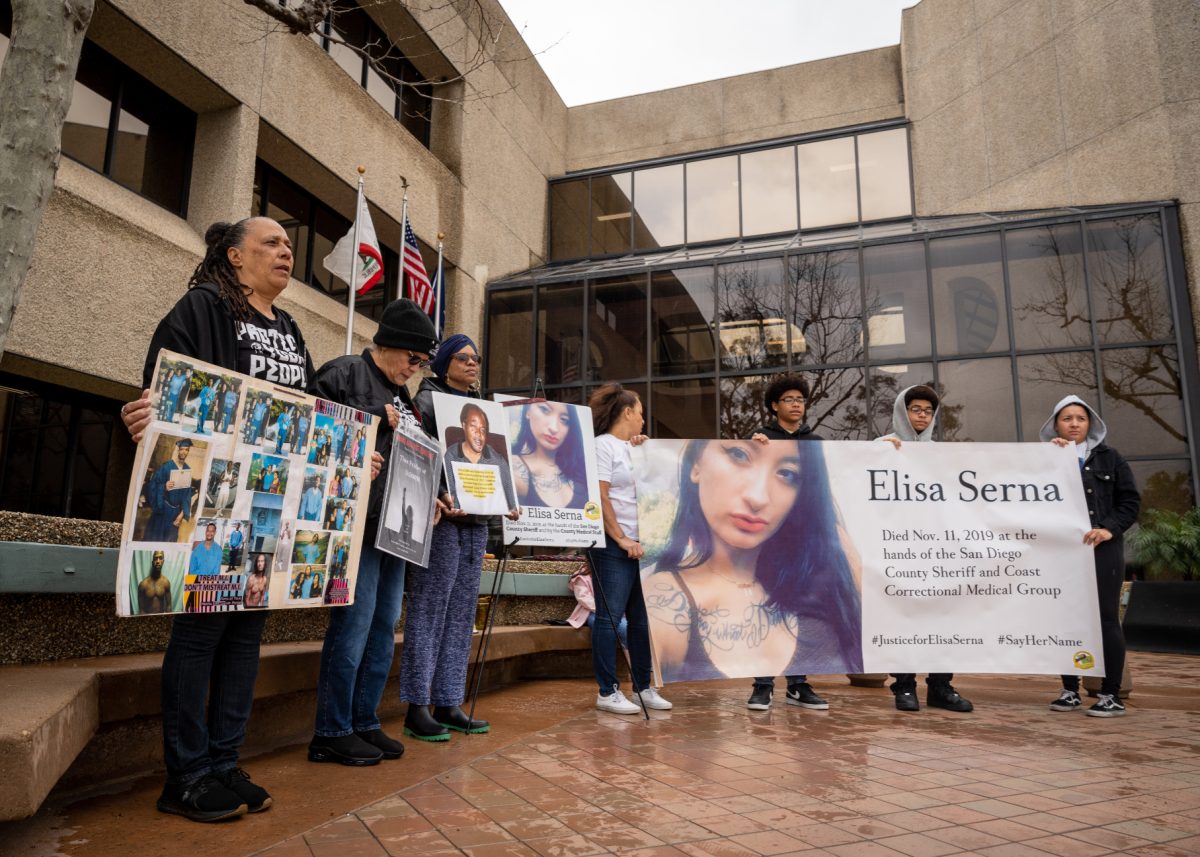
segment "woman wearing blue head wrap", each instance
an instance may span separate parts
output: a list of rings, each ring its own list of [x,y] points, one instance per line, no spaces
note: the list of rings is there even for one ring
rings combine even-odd
[[[429,567],[408,566],[408,607],[400,672],[400,697],[409,704],[403,733],[422,741],[444,741],[450,738],[449,729],[470,734],[489,731],[488,721],[469,719],[459,706],[464,698],[469,654],[483,558],[488,532],[488,517],[452,512],[453,503],[444,481],[438,492],[443,515],[432,531]],[[434,392],[479,399],[479,379],[482,362],[474,342],[462,333],[445,337],[430,365],[436,377],[423,379],[415,399],[426,433],[435,438],[439,437],[433,401]]]

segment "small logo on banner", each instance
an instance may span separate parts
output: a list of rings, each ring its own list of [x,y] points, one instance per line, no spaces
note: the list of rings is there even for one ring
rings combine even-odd
[[[601,515],[600,507],[597,503],[589,501],[584,507],[583,512],[585,519],[592,521],[596,521],[600,519]]]
[[[1095,660],[1093,656],[1090,652],[1081,650],[1077,652],[1073,655],[1073,662],[1076,667],[1080,669],[1092,669],[1095,665]]]

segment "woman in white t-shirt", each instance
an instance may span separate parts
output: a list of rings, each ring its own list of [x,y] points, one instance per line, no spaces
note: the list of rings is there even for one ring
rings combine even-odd
[[[647,614],[641,586],[638,559],[644,554],[638,538],[636,494],[629,449],[646,438],[641,433],[644,424],[642,404],[637,394],[617,384],[606,384],[596,390],[588,400],[593,416],[599,485],[607,545],[591,551],[597,610],[592,628],[593,667],[599,687],[596,708],[613,713],[636,714],[642,709],[621,693],[616,674],[616,639],[613,628],[623,615],[626,619],[633,689],[646,707],[665,711],[673,706],[651,687],[651,657]]]

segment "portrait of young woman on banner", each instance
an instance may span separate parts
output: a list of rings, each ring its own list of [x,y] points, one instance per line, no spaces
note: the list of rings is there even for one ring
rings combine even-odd
[[[694,440],[690,441],[649,441],[634,453],[638,485],[639,527],[646,552],[642,562],[642,586],[648,611],[656,671],[661,682],[812,673],[859,672],[862,666],[859,557],[839,521],[821,445],[791,441]]]

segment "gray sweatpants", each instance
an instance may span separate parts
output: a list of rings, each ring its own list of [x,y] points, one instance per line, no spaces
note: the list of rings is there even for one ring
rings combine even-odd
[[[433,528],[429,568],[409,564],[407,608],[400,673],[400,700],[421,705],[458,706],[464,698],[475,611],[479,592],[482,563],[488,532],[485,523],[460,524],[443,520]]]

